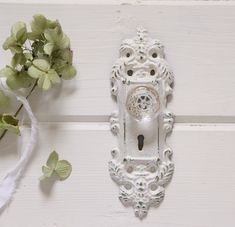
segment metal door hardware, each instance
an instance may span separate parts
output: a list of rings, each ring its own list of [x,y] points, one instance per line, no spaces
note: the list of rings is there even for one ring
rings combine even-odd
[[[113,68],[111,78],[111,91],[117,102],[118,110],[113,113],[110,118],[111,130],[118,138],[118,146],[111,151],[113,159],[109,163],[109,169],[111,177],[119,186],[119,197],[125,206],[133,206],[136,216],[143,218],[147,213],[150,206],[158,206],[164,197],[165,191],[165,187],[171,179],[174,171],[174,165],[172,161],[172,151],[166,142],[167,135],[172,131],[173,123],[173,114],[166,109],[168,100],[167,98],[172,92],[172,85],[174,78],[171,70],[164,57],[164,48],[161,42],[155,39],[149,38],[146,30],[141,28],[137,32],[137,36],[132,39],[127,39],[123,41],[121,45],[119,58]]]

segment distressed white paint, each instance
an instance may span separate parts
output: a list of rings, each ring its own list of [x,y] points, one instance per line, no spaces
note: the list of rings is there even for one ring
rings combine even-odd
[[[172,131],[174,120],[173,113],[167,109],[167,103],[168,97],[173,91],[172,86],[174,78],[171,68],[165,59],[164,48],[162,42],[156,39],[149,37],[147,30],[143,28],[138,28],[136,36],[131,38],[129,37],[123,41],[120,47],[120,54],[112,68],[111,81],[112,86],[111,91],[112,95],[116,97],[117,103],[117,109],[112,114],[110,120],[111,130],[118,139],[117,145],[111,151],[112,158],[109,164],[109,170],[111,178],[119,185],[119,198],[125,206],[132,206],[136,216],[142,219],[146,216],[150,207],[156,207],[160,205],[164,198],[165,192],[165,187],[170,181],[173,175],[174,169],[174,164],[172,160],[173,151],[166,143],[166,138]]]
[[[0,44],[9,33],[10,25],[19,19],[28,21],[34,13],[43,13],[52,18],[59,18],[64,29],[71,38],[75,60],[79,75],[75,80],[66,82],[62,86],[42,95],[36,92],[30,101],[39,120],[44,121],[40,128],[40,139],[35,153],[11,205],[0,217],[0,227],[75,227],[91,227],[95,226],[110,227],[133,226],[186,227],[208,227],[235,226],[234,212],[235,208],[235,167],[234,163],[235,129],[235,60],[235,6],[233,1],[151,1],[132,2],[110,1],[107,5],[105,1],[80,2],[69,0],[65,2],[73,5],[53,5],[53,0],[50,5],[42,5],[43,1],[36,1],[31,4],[0,4]],[[176,115],[176,122],[185,122],[176,124],[169,142],[174,151],[175,172],[173,180],[168,188],[164,203],[157,209],[151,209],[147,218],[141,222],[135,218],[131,208],[124,208],[116,197],[118,189],[109,178],[107,163],[110,158],[110,149],[117,144],[109,131],[108,118],[115,105],[110,96],[109,78],[111,66],[117,57],[121,40],[134,34],[136,26],[141,24],[146,27],[152,36],[160,39],[165,45],[167,59],[173,69],[175,77],[174,95],[169,107]],[[40,169],[51,149],[56,149],[62,157],[72,161],[73,169],[71,177],[66,182],[57,182],[53,185],[40,185],[38,179],[41,173]],[[17,159],[16,149],[17,143],[15,137],[8,135],[0,150],[0,170],[1,176]],[[9,61],[5,51],[0,51],[0,68]],[[28,1],[13,0],[18,3],[28,3]],[[201,122],[211,122],[214,124],[202,124]]]

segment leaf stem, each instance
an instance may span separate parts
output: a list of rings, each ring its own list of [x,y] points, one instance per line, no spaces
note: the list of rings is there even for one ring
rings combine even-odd
[[[28,99],[32,93],[35,89],[37,85],[38,79],[37,79],[34,84],[25,98]],[[21,104],[17,110],[14,115],[14,117],[17,117],[21,110],[22,110],[23,106],[23,104]],[[1,135],[0,137],[0,141],[3,139],[7,132],[7,130],[4,130]]]

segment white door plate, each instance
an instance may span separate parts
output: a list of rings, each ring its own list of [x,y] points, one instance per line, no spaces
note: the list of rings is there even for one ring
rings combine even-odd
[[[158,206],[164,197],[165,191],[165,187],[171,179],[174,171],[174,165],[172,161],[172,150],[166,143],[166,136],[172,131],[173,123],[173,114],[166,109],[168,100],[167,98],[172,92],[172,85],[174,78],[171,70],[164,57],[164,48],[160,41],[149,38],[146,30],[141,28],[137,30],[137,36],[132,39],[127,39],[122,42],[120,50],[120,56],[113,68],[111,78],[111,91],[117,102],[118,110],[113,113],[110,118],[111,130],[118,138],[118,146],[111,151],[113,159],[109,163],[109,169],[111,177],[119,186],[119,197],[125,206],[133,206],[136,216],[142,218],[146,216],[150,206]]]

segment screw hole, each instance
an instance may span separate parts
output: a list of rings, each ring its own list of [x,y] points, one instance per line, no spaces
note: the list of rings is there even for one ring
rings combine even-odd
[[[130,57],[130,53],[128,53],[130,52],[126,53],[126,56],[127,58]]]
[[[128,76],[132,76],[133,74],[133,70],[128,70],[127,72]]]
[[[154,52],[152,55],[153,58],[157,58],[157,53]]]
[[[152,69],[150,72],[151,77],[152,76],[155,75],[155,70]]]

